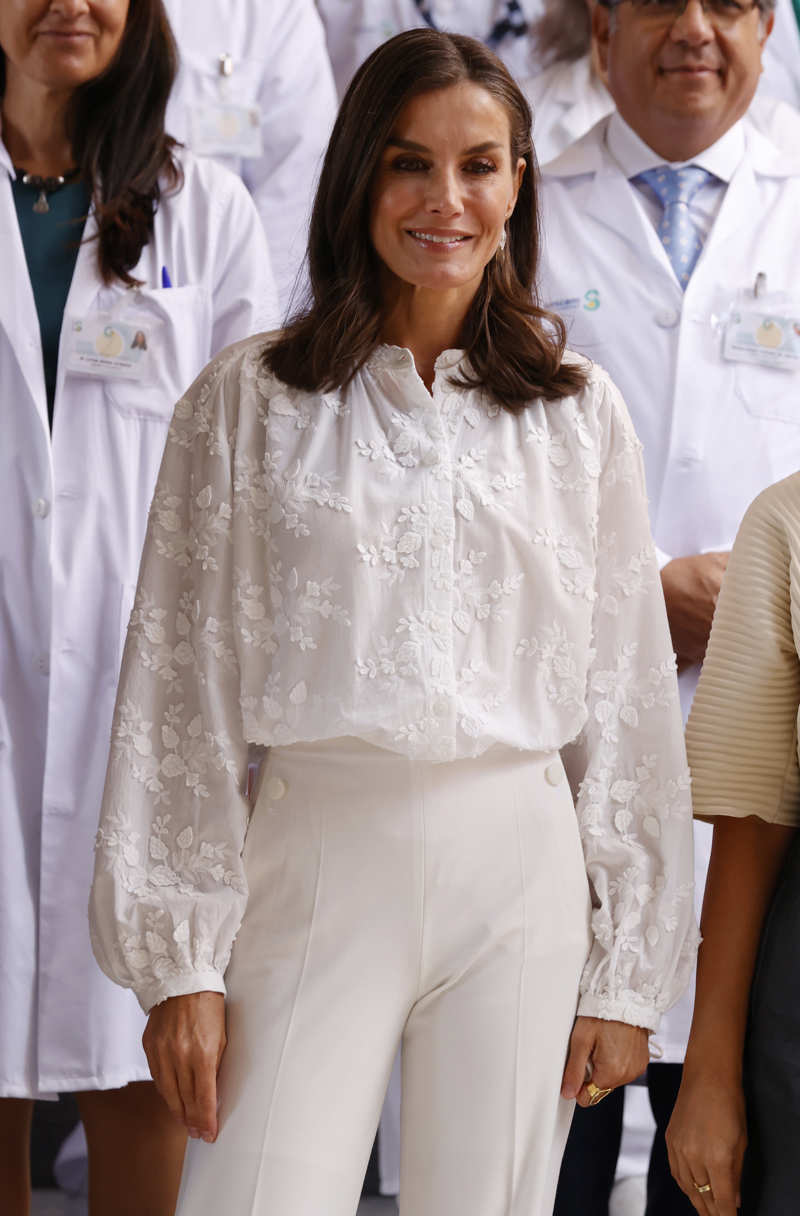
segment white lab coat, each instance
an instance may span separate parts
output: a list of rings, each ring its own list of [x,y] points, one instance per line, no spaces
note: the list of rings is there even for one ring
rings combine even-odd
[[[405,30],[427,26],[413,0],[316,0],[326,31],[329,51],[338,90],[341,97],[357,68],[382,42]],[[438,28],[484,40],[491,29],[500,10],[500,0],[428,0]],[[497,52],[514,76],[521,78],[531,75],[536,61],[531,38],[524,36],[518,37],[508,36],[497,48]],[[530,26],[544,13],[544,0],[519,0],[520,6]]]
[[[307,227],[317,179],[337,109],[337,98],[321,22],[313,0],[165,0],[180,53],[181,65],[167,111],[167,130],[192,147],[192,108],[197,101],[216,102],[222,97],[238,105],[257,105],[261,112],[263,155],[244,158],[222,155],[219,160],[240,175],[253,196],[267,235],[282,308],[287,308],[306,251]],[[230,55],[231,75],[225,79],[220,72],[221,56]]]
[[[730,547],[747,505],[764,487],[800,468],[800,374],[722,359],[720,320],[738,288],[752,290],[758,272],[766,273],[768,291],[796,291],[800,258],[800,162],[781,151],[747,121],[745,156],[732,179],[685,293],[681,290],[653,224],[605,144],[606,119],[543,170],[544,261],[541,276],[542,299],[562,312],[569,327],[568,343],[608,369],[624,395],[643,446],[654,539],[665,558]],[[658,1039],[668,1060],[682,1060],[691,1015],[691,994],[664,1017]],[[699,668],[691,668],[680,677],[684,713],[688,711]],[[708,857],[708,840],[702,837],[696,872],[701,893]]]
[[[117,676],[149,505],[174,403],[213,354],[231,341],[274,324],[277,302],[267,249],[257,213],[242,183],[221,166],[186,155],[184,188],[162,200],[135,275],[145,283],[131,305],[151,328],[152,383],[112,382],[66,372],[62,337],[51,442],[38,320],[11,190],[12,163],[0,142],[0,247],[4,272],[0,312],[0,670],[0,1096],[26,1097],[65,1091],[115,1087],[150,1076],[140,1043],[144,1021],[135,998],[102,975],[89,944],[87,905]],[[120,285],[104,287],[98,275],[96,244],[81,245],[64,315],[82,316],[114,306],[128,290]],[[162,289],[162,267],[166,267],[174,287]]]
[[[591,58],[588,54],[576,60],[557,62],[541,72],[519,81],[533,112],[533,138],[538,163],[543,166],[554,159],[614,110],[613,98],[591,65]],[[779,94],[769,94],[770,87],[780,84],[768,69],[771,62],[768,49],[776,42],[777,29],[770,39],[764,54],[765,70],[749,112],[750,120],[775,143],[793,153],[800,149],[800,111]],[[797,54],[798,76],[800,80],[800,45]]]

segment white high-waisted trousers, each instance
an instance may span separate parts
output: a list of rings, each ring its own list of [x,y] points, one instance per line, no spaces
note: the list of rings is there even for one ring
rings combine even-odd
[[[551,1216],[558,1171],[573,1107],[559,1093],[582,969],[589,950],[590,896],[573,804],[560,757],[495,747],[480,758],[430,765],[349,739],[271,749],[243,852],[251,895],[227,973],[228,1044],[220,1071],[220,1134],[215,1145],[190,1140],[176,1216],[354,1216],[396,1048],[403,1046],[400,1205],[401,1216]]]

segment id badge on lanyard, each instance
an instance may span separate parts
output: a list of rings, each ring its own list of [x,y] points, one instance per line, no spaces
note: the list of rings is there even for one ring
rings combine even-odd
[[[222,54],[219,59],[219,73],[217,81],[218,98],[208,101],[195,101],[190,112],[190,146],[199,155],[253,158],[261,156],[263,152],[263,144],[260,107],[256,104],[242,104],[236,101],[232,88],[232,81],[234,74],[234,62],[231,54]]]
[[[753,288],[740,290],[730,302],[724,331],[722,352],[724,359],[735,362],[754,364],[788,372],[800,370],[800,298],[788,292],[769,292],[766,275],[760,273]]]

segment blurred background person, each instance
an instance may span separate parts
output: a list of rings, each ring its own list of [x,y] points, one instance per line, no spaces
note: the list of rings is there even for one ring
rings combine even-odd
[[[545,0],[545,13],[531,25],[535,66],[532,72],[520,81],[534,114],[534,142],[539,165],[546,165],[613,110],[614,101],[608,90],[592,38],[591,13],[595,0]],[[764,49],[762,74],[749,113],[750,120],[775,142],[794,153],[800,146],[800,31],[792,0],[778,0],[775,31]],[[778,46],[792,48],[788,60],[793,63],[795,76],[791,78],[780,57],[781,52],[772,49]]]
[[[167,1216],[173,1209],[185,1138],[153,1087],[140,1041],[144,1022],[135,1000],[105,979],[91,956],[86,907],[122,640],[131,606],[147,512],[174,404],[201,366],[227,343],[275,323],[277,300],[263,228],[242,182],[216,163],[181,154],[164,130],[164,115],[175,69],[175,47],[160,0],[7,0],[0,8],[0,114],[0,254],[4,271],[0,303],[0,490],[4,523],[0,544],[0,1061],[0,1209],[18,1216],[29,1211],[28,1144],[33,1098],[75,1091],[90,1144],[92,1214]]]
[[[792,328],[772,327],[771,314],[788,306],[800,268],[800,164],[758,130],[747,114],[761,75],[762,53],[774,22],[770,0],[751,6],[723,0],[651,3],[623,0],[594,9],[593,26],[600,72],[606,79],[616,109],[543,169],[543,297],[569,323],[569,344],[609,369],[623,389],[644,453],[652,522],[679,668],[683,712],[688,713],[730,544],[749,501],[763,488],[800,465],[799,378],[780,351]],[[663,1133],[677,1092],[692,1008],[689,995],[668,1016],[655,1042],[664,1055],[648,1068],[648,1085],[657,1126],[648,1181],[648,1216],[694,1210],[669,1173]],[[577,1112],[567,1147],[556,1206],[558,1216],[607,1212],[622,1105],[616,1094],[600,1111],[606,1150],[597,1151],[601,1127]],[[696,881],[702,891],[711,830],[701,823],[696,830]]]
[[[401,31],[412,28],[430,28],[468,35],[481,41],[499,55],[514,76],[520,78],[530,75],[533,67],[533,45],[530,35],[533,22],[542,13],[542,0],[317,0],[327,34],[329,51],[339,94],[343,94],[357,68],[378,45]]]
[[[164,0],[179,50],[179,70],[167,112],[167,129],[197,154],[214,156],[240,175],[253,197],[264,226],[272,258],[282,312],[289,306],[293,287],[305,253],[308,222],[316,179],[336,112],[337,99],[322,25],[313,0]]]
[[[800,6],[796,0],[777,0],[775,11],[775,27],[764,57],[764,71],[759,91],[768,97],[779,99],[791,104],[795,109],[800,108]]]
[[[545,11],[532,26],[532,36],[536,51],[536,68],[519,81],[534,112],[534,145],[539,166],[547,163],[613,110],[613,102],[601,76],[596,55],[592,54],[591,0],[545,0]]]
[[[800,893],[798,721],[800,710],[800,665],[797,624],[800,607],[800,474],[796,473],[763,492],[748,511],[737,536],[719,598],[707,653],[687,729],[696,811],[713,823],[713,843],[703,910],[704,938],[698,969],[694,1015],[681,1088],[667,1136],[675,1176],[699,1212],[735,1216],[740,1195],[742,1216],[783,1216],[796,1210],[800,1179],[800,1084],[796,1065],[800,1028]]]

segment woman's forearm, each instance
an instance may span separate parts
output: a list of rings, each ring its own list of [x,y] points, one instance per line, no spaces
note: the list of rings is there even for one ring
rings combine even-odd
[[[706,887],[701,924],[703,942],[699,951],[695,1008],[685,1067],[689,1074],[712,1072],[739,1083],[750,988],[762,929],[781,866],[796,829],[768,823],[756,818],[718,818],[715,822],[712,852]]]

